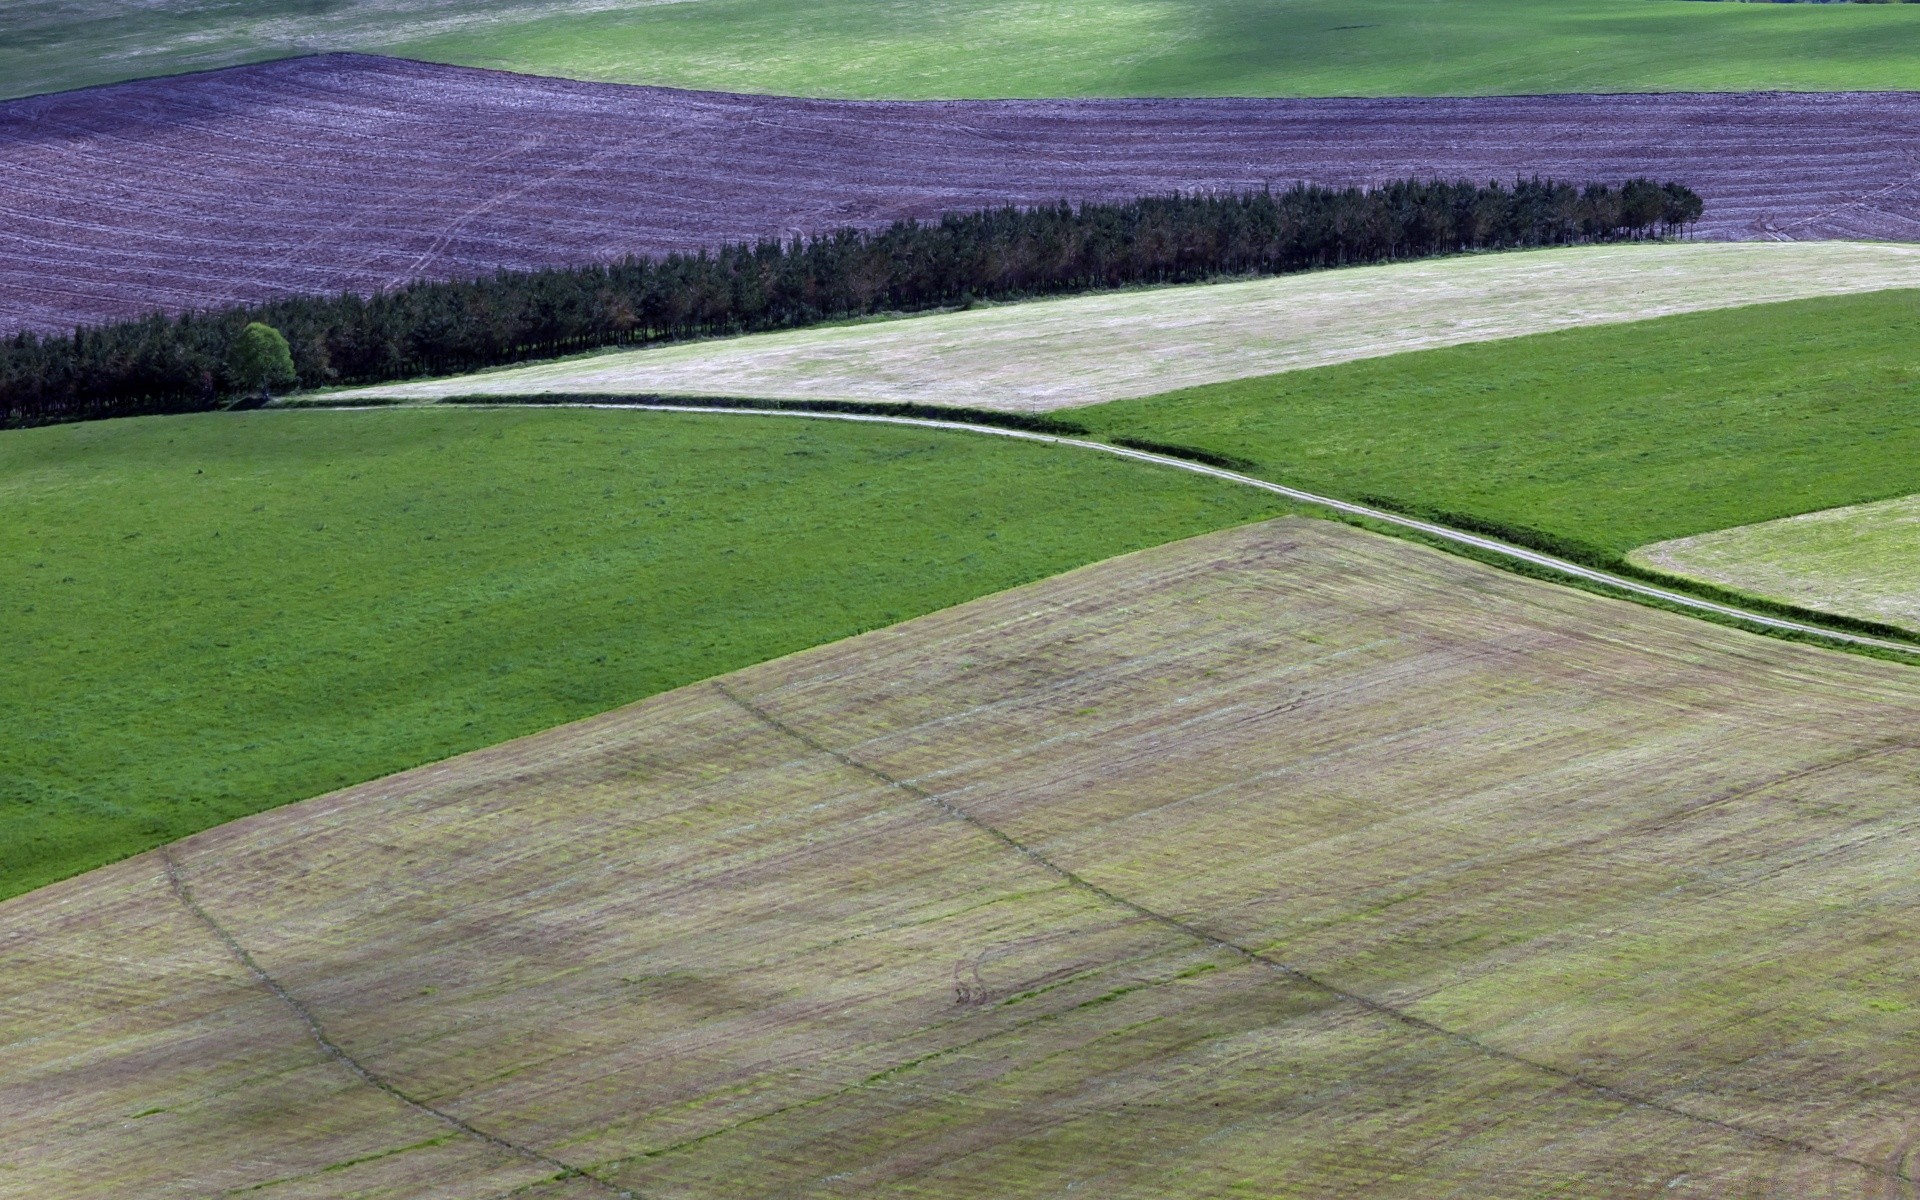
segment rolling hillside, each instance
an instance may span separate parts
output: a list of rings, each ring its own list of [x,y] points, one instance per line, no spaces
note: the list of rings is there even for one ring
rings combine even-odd
[[[1561,328],[1632,321],[1683,312],[1920,285],[1920,246],[1874,243],[1673,243],[1590,247],[1468,256],[1226,283],[1072,297],[914,317],[598,354],[427,381],[338,391],[310,397],[317,402],[553,393],[617,393],[788,399],[847,399],[1046,411],[1433,347],[1507,338]]]
[[[1767,6],[1635,0],[1295,0],[1285,5],[1242,0],[930,0],[906,6],[857,0],[578,0],[538,4],[525,0],[342,0],[321,4],[271,0],[238,6],[202,0],[157,0],[132,7],[95,0],[12,0],[7,41],[0,45],[0,96],[30,94],[304,53],[359,49],[551,75],[749,92],[891,98],[1171,95],[1439,95],[1567,92],[1912,89],[1920,85],[1914,14],[1896,6]]]
[[[637,413],[439,411],[366,414],[264,413],[126,420],[0,433],[0,896],[13,894],[239,816],[588,715],[718,673],[908,618],[1111,555],[1274,514],[1275,500],[1228,485],[1069,450],[921,430]]]
[[[1911,939],[1919,687],[1911,670],[1763,640],[1525,580],[1340,526],[1289,519],[1163,547],[677,692],[582,723],[260,816],[0,905],[0,1133],[7,1189],[41,1198],[159,1194],[730,1197],[748,1195],[1420,1197],[1912,1196],[1919,1014]]]

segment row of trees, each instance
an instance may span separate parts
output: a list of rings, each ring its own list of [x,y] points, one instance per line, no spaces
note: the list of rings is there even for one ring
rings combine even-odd
[[[261,387],[261,379],[240,367],[249,326],[263,324],[284,334],[299,387],[380,382],[465,370],[582,350],[796,326],[884,310],[911,310],[1143,283],[1185,282],[1226,274],[1274,273],[1484,249],[1660,237],[1680,232],[1700,215],[1703,202],[1687,188],[1636,178],[1619,187],[1535,179],[1507,186],[1408,181],[1372,189],[1295,188],[1236,196],[1173,196],[1112,203],[996,209],[866,232],[849,229],[812,238],[733,245],[712,252],[409,286],[372,296],[302,297],[220,312],[153,317],[47,337],[24,333],[0,344],[0,422],[22,424],[218,407]]]

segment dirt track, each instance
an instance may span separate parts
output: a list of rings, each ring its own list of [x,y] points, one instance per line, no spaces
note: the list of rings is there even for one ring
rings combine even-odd
[[[1612,179],[1639,173],[1684,179],[1709,201],[1702,234],[1711,238],[1920,238],[1920,191],[1914,184],[1920,94],[1571,96],[1424,100],[1197,100],[863,103],[720,95],[553,80],[336,54],[0,104],[0,330],[42,328],[300,292],[365,291],[409,280],[643,254],[985,205],[1195,189],[1244,189],[1305,179],[1340,185],[1424,174],[1505,179],[1521,172]]]

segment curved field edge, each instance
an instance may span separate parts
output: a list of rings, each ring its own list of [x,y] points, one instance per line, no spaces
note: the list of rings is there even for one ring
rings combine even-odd
[[[1908,495],[1871,503],[1838,507],[1765,522],[1711,531],[1641,547],[1627,555],[1635,565],[1791,604],[1912,630],[1920,629],[1920,581],[1914,574],[1920,555],[1920,497]]]
[[[1442,6],[1410,0],[1310,0],[1278,6],[1251,0],[932,0],[906,8],[848,0],[700,0],[690,3],[427,3],[353,0],[321,7],[284,0],[235,7],[180,0],[130,9],[97,1],[21,0],[10,8],[10,39],[0,50],[0,95],[25,95],[324,50],[363,50],[556,76],[734,91],[857,98],[1444,95],[1585,92],[1920,89],[1920,62],[1907,46],[1915,18],[1901,6],[1708,5],[1607,0],[1497,0]]]
[[[1593,564],[1620,564],[1635,547],[1718,529],[1920,492],[1920,421],[1910,337],[1920,293],[1905,290],[1755,306],[1405,354],[1076,409],[1071,417],[1099,438],[1153,440],[1252,463],[1248,473],[1308,490],[1475,529]]]
[[[11,894],[257,810],[554,725],[723,671],[908,618],[1111,555],[1284,511],[1277,501],[1228,485],[1070,451],[927,431],[630,413],[439,411],[261,413],[130,420],[0,434],[0,570],[6,607],[0,675],[0,893]]]
[[[1574,248],[1477,255],[1215,284],[1127,291],[588,356],[412,383],[315,393],[321,401],[556,393],[639,393],[781,399],[848,399],[1042,411],[1140,397],[1200,385],[1429,348],[1775,301],[1920,285],[1920,246],[1820,241],[1814,243],[1676,243]]]
[[[1212,1195],[1236,1180],[1263,1194],[1338,1197],[1904,1194],[1912,1188],[1916,961],[1910,951],[1918,683],[1903,669],[1767,641],[1541,584],[1325,522],[1281,520],[1144,551],[499,747],[253,818],[0,906],[7,958],[4,1132],[21,1183],[51,1196],[185,1184],[207,1192],[315,1177],[363,1195],[493,1195],[570,1166],[613,1188],[690,1197],[803,1192],[836,1185],[937,1196],[1054,1194],[1093,1179],[1117,1198]]]

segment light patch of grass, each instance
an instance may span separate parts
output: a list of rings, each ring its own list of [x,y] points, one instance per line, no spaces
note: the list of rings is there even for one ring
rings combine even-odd
[[[1031,443],[839,423],[554,411],[262,413],[113,421],[0,434],[0,893],[3,897],[254,811],[557,724],[714,674],[911,617],[1100,558],[1276,512],[1270,499],[1219,483]]]
[[[98,0],[13,0],[0,53],[0,89],[18,95],[327,49],[364,50],[577,78],[802,95],[903,98],[1176,95],[1437,95],[1690,90],[1832,90],[1920,88],[1920,13],[1908,5],[1712,4],[1673,0],[925,0],[912,4],[862,0],[572,0],[562,3],[403,0],[160,0],[131,7]]]
[[[1920,496],[1906,496],[1876,503],[1853,505],[1675,539],[1639,548],[1627,556],[1635,564],[1798,606],[1920,630]]]
[[[1830,242],[1662,244],[1587,247],[1476,255],[1205,285],[1135,290],[593,355],[434,380],[321,394],[320,400],[607,392],[797,399],[855,399],[1044,411],[1413,350],[1731,306],[1920,285],[1920,246]]]

